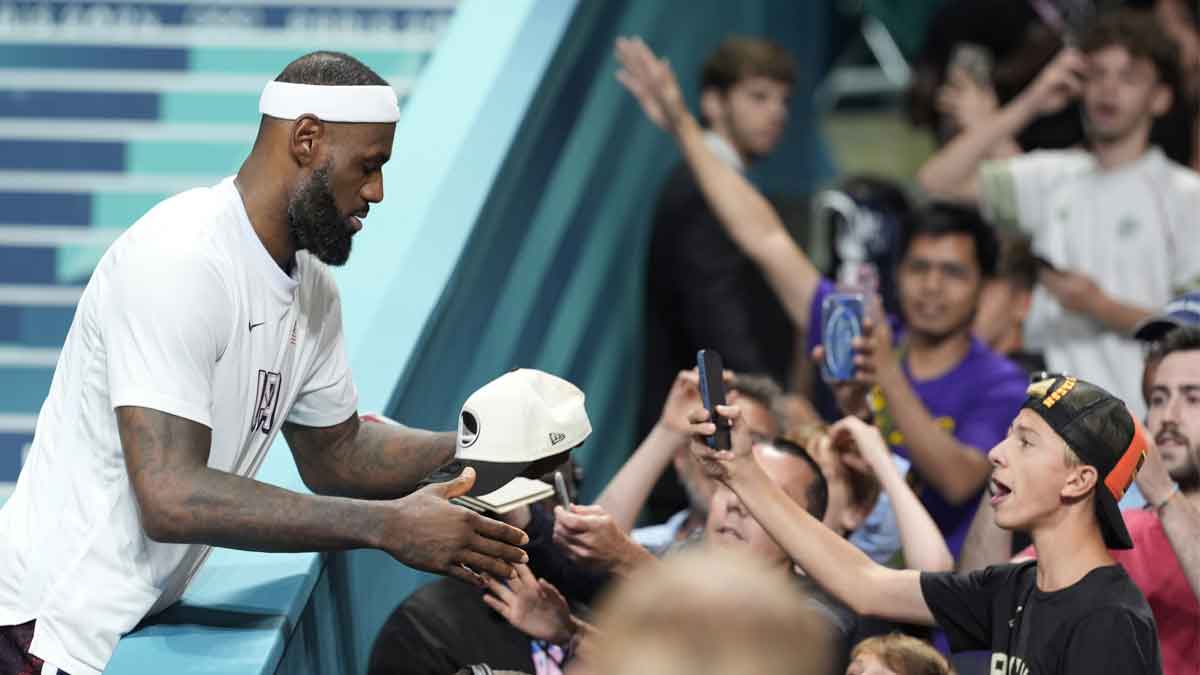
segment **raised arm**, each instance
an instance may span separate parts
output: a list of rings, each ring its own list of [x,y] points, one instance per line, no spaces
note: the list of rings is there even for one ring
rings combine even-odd
[[[363,421],[356,412],[342,423],[328,427],[309,427],[286,422],[282,429],[305,484],[317,494],[380,499],[396,498],[409,493],[421,479],[453,458],[455,443],[454,432],[433,432],[407,427],[397,423]]]
[[[699,404],[699,378],[696,370],[679,371],[672,386],[660,418],[647,436],[605,488],[596,501],[623,531],[628,532],[632,529],[645,502],[657,481],[670,463],[676,450],[688,444],[688,412]]]
[[[977,204],[980,195],[978,170],[982,162],[997,155],[997,151],[1039,116],[1059,111],[1080,94],[1086,63],[1083,55],[1075,49],[1068,48],[1061,51],[1055,58],[1022,93],[987,119],[967,127],[929,159],[918,172],[918,182],[923,189],[938,200]]]
[[[938,527],[900,473],[892,459],[890,450],[878,429],[855,417],[848,417],[835,424],[831,431],[832,436],[847,435],[853,439],[863,460],[878,479],[883,489],[889,496],[897,521],[906,566],[910,569],[932,572],[953,570],[954,560]]]
[[[617,42],[616,53],[622,67],[616,76],[638,101],[648,118],[673,136],[713,212],[739,248],[761,268],[795,324],[802,329],[807,327],[812,298],[820,279],[819,272],[790,235],[775,210],[747,179],[712,153],[704,141],[703,131],[687,108],[675,77],[668,64],[657,58],[639,38],[628,39],[620,38]]]
[[[527,559],[517,546],[525,544],[525,533],[449,503],[448,499],[465,493],[473,483],[473,473],[467,473],[452,482],[430,486],[403,498],[389,501],[369,501],[302,494],[208,467],[212,431],[203,424],[148,408],[123,405],[115,410],[128,473],[147,535],[158,542],[197,543],[256,551],[320,551],[368,547],[383,549],[405,564],[422,570],[451,575],[472,583],[480,583],[476,576],[461,565],[507,578],[514,572],[510,564]]]
[[[914,570],[893,570],[875,563],[862,552],[814,518],[771,480],[752,456],[750,437],[737,406],[724,406],[717,409],[732,422],[733,449],[729,451],[713,451],[699,437],[715,433],[715,426],[708,421],[708,412],[701,407],[691,414],[693,436],[692,451],[710,473],[732,489],[758,522],[803,570],[827,591],[859,613],[904,622],[933,625],[934,621],[920,586],[920,573]]]

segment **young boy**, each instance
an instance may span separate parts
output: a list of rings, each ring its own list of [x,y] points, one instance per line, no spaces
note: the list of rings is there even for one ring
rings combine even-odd
[[[860,614],[940,626],[947,632],[953,650],[992,650],[990,673],[1064,675],[1105,672],[1128,674],[1161,674],[1157,630],[1145,598],[1107,551],[1133,546],[1116,504],[1135,476],[1147,449],[1146,435],[1123,402],[1099,387],[1073,377],[1059,376],[1030,385],[1027,399],[1011,427],[1007,438],[990,451],[992,502],[998,526],[1029,532],[1042,557],[1037,561],[995,566],[965,575],[894,570],[876,564],[839,537],[833,535],[779,491],[751,458],[748,438],[736,407],[719,407],[717,412],[733,420],[733,450],[712,451],[698,438],[691,447],[709,472],[730,487],[769,533],[816,582]],[[839,422],[862,444],[883,442],[877,431],[855,418]],[[697,437],[716,431],[701,408],[691,415]]]

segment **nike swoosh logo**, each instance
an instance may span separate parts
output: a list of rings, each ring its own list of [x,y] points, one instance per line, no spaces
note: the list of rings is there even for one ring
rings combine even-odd
[[[257,323],[249,323],[249,331],[253,331],[253,329],[264,324],[266,322],[259,322]]]

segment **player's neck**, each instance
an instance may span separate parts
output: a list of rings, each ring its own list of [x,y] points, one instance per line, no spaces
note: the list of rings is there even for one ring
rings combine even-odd
[[[1047,527],[1036,529],[1032,532],[1032,538],[1038,553],[1037,585],[1039,590],[1049,592],[1061,590],[1078,582],[1091,571],[1099,567],[1110,565],[1115,562],[1106,547],[1094,518],[1083,518],[1081,513],[1072,518],[1067,518]]]
[[[272,179],[278,174],[252,154],[244,163],[236,176],[235,181],[252,227],[269,254],[283,270],[290,271],[294,260],[295,250],[288,228],[287,215],[288,197],[286,187],[282,182]]]
[[[1091,143],[1091,151],[1101,169],[1107,171],[1118,169],[1136,161],[1144,155],[1149,148],[1149,137],[1150,127],[1147,125],[1128,134],[1123,137],[1109,141],[1101,141],[1093,139]]]

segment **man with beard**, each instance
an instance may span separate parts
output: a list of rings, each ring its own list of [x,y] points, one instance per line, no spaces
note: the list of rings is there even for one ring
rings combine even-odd
[[[374,547],[411,566],[476,582],[472,569],[506,578],[524,559],[524,533],[447,502],[471,488],[475,474],[469,469],[453,481],[412,491],[420,479],[453,457],[456,435],[360,422],[343,339],[338,291],[326,266],[344,264],[370,204],[383,200],[382,167],[390,156],[399,112],[396,95],[377,74],[345,53],[315,52],[294,61],[262,91],[260,128],[253,149],[235,177],[164,200],[139,220],[107,251],[83,293],[16,489],[0,513],[0,671],[96,675],[104,669],[121,634],[177,600],[213,546],[262,551],[317,551]],[[252,479],[275,436],[282,429],[310,495],[285,490]]]
[[[1128,402],[1139,417],[1145,412],[1140,398],[1141,346],[1130,337],[1135,327],[1166,302],[1200,284],[1200,259],[1191,253],[1200,245],[1200,177],[1168,159],[1148,141],[1154,121],[1168,110],[1179,76],[1175,48],[1151,15],[1125,10],[1103,16],[1075,48],[1064,49],[1025,91],[987,119],[974,124],[927,161],[918,175],[921,186],[937,198],[979,205],[992,223],[1017,227],[1033,238],[1033,247],[1042,264],[1025,331],[1027,347],[1043,352],[1051,371],[1083,373]],[[1002,160],[986,161],[993,148],[1005,143],[1042,115],[1054,113],[1081,96],[1089,148],[1033,152]]]
[[[1164,675],[1195,675],[1200,672],[1200,327],[1179,327],[1167,333],[1156,352],[1157,363],[1150,376],[1149,412],[1146,423],[1158,449],[1150,451],[1135,480],[1147,502],[1146,509],[1125,509],[1121,514],[1133,545],[1132,549],[1109,551],[1143,593],[1155,617],[1161,648]],[[971,527],[960,570],[969,571],[1004,562],[1011,550],[1011,533],[996,526],[992,508],[986,499]],[[1029,547],[1015,557],[1014,562],[1037,556],[1036,548]]]
[[[915,488],[956,556],[989,473],[985,451],[1004,438],[1010,420],[1023,401],[1026,377],[1014,364],[992,352],[970,332],[984,280],[994,274],[997,256],[996,234],[971,211],[944,205],[925,210],[903,229],[896,277],[904,329],[894,345],[890,322],[877,314],[865,323],[865,336],[855,339],[857,375],[834,389],[844,412],[873,418],[896,453],[911,460],[919,485]],[[835,289],[793,240],[771,204],[740,174],[728,166],[706,145],[701,129],[684,104],[681,92],[670,67],[638,39],[618,41],[619,78],[636,98],[649,118],[673,135],[717,219],[736,244],[763,271],[796,327],[807,333],[810,348],[822,343],[821,304]],[[708,314],[708,320],[717,321],[720,315]]]

